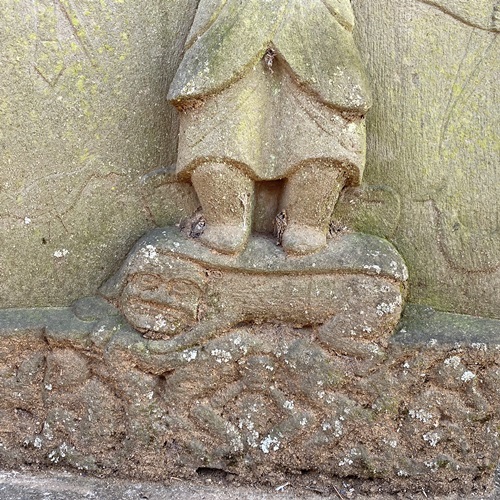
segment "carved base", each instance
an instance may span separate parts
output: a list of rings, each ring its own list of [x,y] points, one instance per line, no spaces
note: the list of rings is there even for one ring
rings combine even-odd
[[[161,480],[171,476],[190,477],[200,468],[217,468],[239,475],[241,480],[312,485],[325,489],[356,477],[365,480],[363,487],[391,491],[438,493],[480,491],[491,484],[499,454],[498,376],[499,322],[442,313],[416,306],[408,307],[397,335],[385,346],[377,342],[355,354],[356,340],[350,340],[351,351],[331,348],[319,339],[316,328],[297,329],[287,325],[239,326],[206,341],[176,352],[158,353],[163,341],[146,340],[129,327],[117,310],[98,298],[80,300],[72,309],[10,310],[0,311],[0,463],[5,467],[41,467],[56,466],[69,467],[98,474]]]
[[[254,236],[241,256],[230,257],[215,253],[171,227],[149,233],[135,246],[119,273],[101,289],[122,311],[97,296],[77,301],[72,308],[0,311],[0,463],[5,467],[63,465],[91,472],[160,480],[171,475],[188,477],[203,468],[218,469],[240,476],[242,480],[282,483],[293,477],[296,485],[313,481],[328,488],[337,481],[365,480],[365,489],[376,485],[383,491],[469,492],[489,485],[499,456],[498,377],[499,322],[440,313],[414,306],[407,309],[396,336],[390,338],[401,313],[406,269],[395,249],[384,240],[361,234],[344,234],[331,240],[323,252],[299,258],[290,258],[269,239]]]
[[[132,326],[149,338],[170,340],[162,349],[175,350],[205,341],[238,324],[270,322],[298,327],[321,326],[315,334],[326,344],[334,348],[353,339],[368,342],[387,339],[400,317],[407,274],[406,266],[392,245],[378,237],[357,233],[341,234],[332,239],[326,247],[317,253],[301,257],[289,257],[270,239],[263,236],[252,236],[242,254],[232,257],[212,251],[195,239],[187,238],[174,227],[152,231],[137,243],[119,272],[101,288],[101,293],[119,307]]]

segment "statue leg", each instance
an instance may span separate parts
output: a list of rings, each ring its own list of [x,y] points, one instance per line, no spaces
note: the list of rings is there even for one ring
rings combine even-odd
[[[282,206],[286,210],[287,224],[283,234],[282,241],[283,248],[288,254],[297,255],[311,254],[325,246],[331,216],[339,195],[345,183],[345,173],[340,169],[331,165],[313,164],[301,168],[287,179],[283,195]]]
[[[240,252],[244,248],[251,230],[254,204],[254,181],[237,168],[224,163],[208,162],[196,168],[192,174],[191,180],[200,201],[206,222],[206,228],[200,239],[207,246],[223,253],[234,254]]]

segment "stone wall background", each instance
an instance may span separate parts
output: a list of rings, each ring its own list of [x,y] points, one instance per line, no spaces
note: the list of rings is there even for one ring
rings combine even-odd
[[[142,186],[142,175],[175,162],[176,116],[164,98],[181,54],[183,41],[196,9],[197,0],[154,0],[143,4],[126,0],[35,0],[5,0],[1,5],[0,68],[0,307],[34,307],[69,304],[78,297],[95,293],[101,282],[115,271],[135,240],[153,226],[176,222],[198,205],[190,187],[185,185]],[[368,117],[368,160],[365,178],[366,185],[385,186],[380,203],[368,203],[354,227],[390,238],[405,258],[410,270],[410,300],[445,310],[500,318],[499,157],[499,86],[500,68],[498,31],[494,30],[494,0],[457,1],[381,0],[353,0],[359,45],[373,83],[375,105]]]
[[[500,318],[500,143],[498,131],[500,127],[500,86],[500,38],[498,34],[500,10],[494,10],[495,0],[448,0],[428,1],[354,0],[354,5],[358,22],[359,45],[364,54],[374,93],[374,106],[368,116],[368,154],[365,180],[367,184],[388,186],[396,193],[400,203],[399,219],[389,237],[406,260],[411,275],[410,300],[445,310]],[[366,222],[360,226],[369,231]]]
[[[147,172],[174,162],[177,127],[175,112],[166,101],[167,89],[179,62],[184,40],[197,4],[196,0],[155,0],[144,2],[125,0],[4,0],[0,8],[0,307],[61,305],[70,303],[78,297],[94,293],[103,280],[117,268],[135,240],[155,224],[140,189],[140,178]],[[163,210],[169,216],[169,206]]]

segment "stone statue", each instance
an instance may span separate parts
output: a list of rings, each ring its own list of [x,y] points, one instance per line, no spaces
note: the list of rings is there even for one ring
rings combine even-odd
[[[271,0],[225,1],[201,0],[186,43],[185,54],[170,88],[169,98],[181,115],[176,179],[192,182],[202,207],[179,229],[167,227],[150,232],[133,249],[119,272],[99,291],[122,311],[130,324],[148,338],[165,341],[164,351],[175,351],[204,342],[243,323],[273,323],[319,329],[318,338],[329,344],[351,334],[363,341],[387,339],[400,317],[408,277],[403,259],[387,241],[364,234],[341,231],[327,244],[333,209],[344,186],[359,184],[363,173],[365,152],[364,116],[369,107],[368,86],[352,33],[354,20],[349,0]],[[286,254],[268,238],[249,233],[263,230],[252,214],[266,181],[283,184],[274,194],[281,199],[273,205],[278,240]],[[287,259],[289,254],[302,257]]]
[[[284,179],[278,211],[283,225],[282,246],[288,254],[302,255],[312,253],[324,247],[333,209],[343,186],[359,184],[363,173],[365,152],[364,116],[370,106],[369,92],[360,58],[352,36],[354,19],[349,0],[266,0],[228,1],[201,0],[185,46],[185,54],[169,90],[169,98],[181,114],[177,168],[178,179],[191,180],[201,204],[206,226],[200,238],[205,245],[222,253],[237,254],[245,248],[252,226],[256,182]]]

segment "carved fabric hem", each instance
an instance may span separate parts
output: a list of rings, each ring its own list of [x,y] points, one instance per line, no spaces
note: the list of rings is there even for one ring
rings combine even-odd
[[[363,173],[365,149],[365,130],[363,116],[359,114],[346,115],[320,102],[316,96],[299,87],[282,62],[277,60],[270,69],[262,60],[243,78],[219,94],[206,100],[198,106],[181,113],[177,171],[181,177],[189,177],[190,172],[199,165],[208,161],[222,161],[238,166],[255,180],[273,180],[287,177],[301,166],[315,161],[331,164],[346,171],[349,184],[359,184]]]

